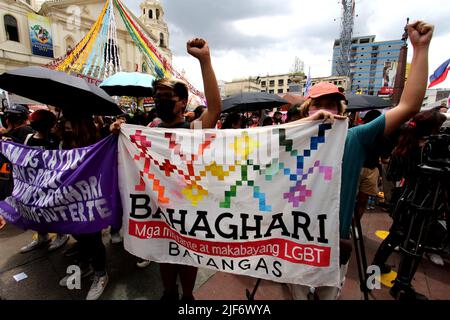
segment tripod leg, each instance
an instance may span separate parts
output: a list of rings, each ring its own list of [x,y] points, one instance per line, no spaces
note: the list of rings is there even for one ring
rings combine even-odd
[[[372,265],[375,265],[383,268],[392,252],[394,251],[395,247],[400,245],[404,237],[402,231],[401,233],[397,226],[393,226],[390,231],[388,236],[380,245],[373,259]]]
[[[424,217],[425,214],[418,214],[415,212],[411,220],[410,230],[404,244],[401,248],[402,259],[399,268],[398,275],[396,281],[401,288],[407,287],[411,287],[411,282],[421,260],[424,252],[423,248],[424,236],[426,232],[424,232],[429,222],[429,216]],[[416,229],[419,223],[419,230]]]
[[[418,206],[413,205],[410,207],[411,219],[409,229],[404,244],[401,248],[401,255],[402,257],[397,278],[390,292],[397,299],[418,299],[423,300],[427,299],[425,296],[415,292],[411,285],[412,280],[416,272],[424,253],[424,249],[423,245],[428,233],[428,232],[435,206],[434,205],[429,209],[419,209]]]
[[[250,301],[254,301],[254,298],[256,294],[257,290],[258,289],[260,284],[262,280],[263,279],[258,279],[252,292],[250,294],[250,292],[247,288],[246,293],[247,299]]]
[[[367,259],[365,249],[365,245],[364,240],[361,223],[360,219],[356,219],[356,227],[358,231],[358,236],[359,234],[358,240],[360,245],[359,245],[361,253],[361,258],[362,262],[363,270],[367,270]]]
[[[352,224],[352,228],[355,250],[355,254],[357,261],[358,273],[360,281],[360,289],[364,296],[364,300],[369,300],[366,281],[367,281],[366,277],[366,273],[367,267],[365,270],[364,268],[361,253],[359,239],[357,239],[362,237],[361,230],[357,230],[355,219],[353,219]]]

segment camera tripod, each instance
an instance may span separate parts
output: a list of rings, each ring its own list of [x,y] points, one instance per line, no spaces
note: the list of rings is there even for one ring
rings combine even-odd
[[[433,167],[426,165],[419,165],[419,173],[410,197],[406,201],[406,208],[409,219],[406,230],[405,240],[400,247],[401,260],[397,278],[390,293],[397,299],[416,299],[416,294],[410,285],[424,253],[430,251],[436,251],[436,248],[430,248],[425,245],[431,224],[446,213],[447,215],[447,228],[449,219],[449,190],[450,170],[446,167]]]
[[[360,289],[363,294],[365,301],[369,300],[369,294],[370,290],[367,286],[368,275],[367,272],[368,266],[363,235],[362,230],[361,222],[358,218],[358,213],[355,205],[355,210],[354,217],[352,223],[352,235],[354,243],[355,253],[357,264],[358,273],[360,282]]]
[[[450,169],[445,167],[433,167],[422,165],[419,168],[419,174],[412,191],[405,200],[404,207],[409,216],[404,243],[400,245],[400,252],[402,257],[397,276],[394,286],[391,290],[391,294],[397,299],[408,298],[413,292],[411,282],[421,260],[423,255],[427,251],[436,251],[436,249],[427,247],[424,245],[428,235],[430,226],[437,219],[445,213],[447,213],[447,227],[450,227],[449,197]],[[352,231],[359,278],[360,282],[360,289],[364,296],[364,300],[369,300],[369,294],[371,291],[367,286],[367,281],[368,277],[367,270],[368,265],[367,261],[361,223],[357,216],[356,210],[352,225]],[[256,284],[252,291],[246,290],[246,295],[249,300],[254,300],[255,294],[261,282],[259,278]]]

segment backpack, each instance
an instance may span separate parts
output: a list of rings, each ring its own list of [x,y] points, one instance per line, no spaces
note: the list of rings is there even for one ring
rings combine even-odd
[[[4,200],[8,197],[12,195],[13,190],[14,186],[13,175],[13,170],[12,165],[4,155],[0,153],[0,201]],[[23,145],[27,145],[29,141],[34,134],[28,134]]]
[[[0,153],[0,201],[2,201],[11,195],[13,190],[13,183],[12,166],[11,164],[4,155]]]

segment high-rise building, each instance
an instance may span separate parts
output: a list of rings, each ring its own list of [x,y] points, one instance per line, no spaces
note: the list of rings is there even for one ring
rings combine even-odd
[[[370,36],[356,37],[352,39],[352,45],[350,65],[351,69],[351,86],[350,88],[353,93],[359,92],[365,94],[375,95],[382,94],[391,94],[393,90],[400,52],[400,49],[403,44],[402,39],[390,41],[375,42],[375,34]],[[337,60],[340,55],[340,40],[335,40],[333,52],[332,75],[337,75]]]

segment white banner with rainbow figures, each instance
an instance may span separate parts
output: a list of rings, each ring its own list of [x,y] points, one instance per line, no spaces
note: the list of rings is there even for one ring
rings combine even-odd
[[[142,258],[158,262],[188,265],[275,281],[313,286],[339,286],[339,206],[342,157],[348,124],[343,121],[330,124],[320,122],[236,130],[195,130],[146,128],[124,124],[119,140],[119,182],[124,212],[123,220],[125,248],[131,253]]]

